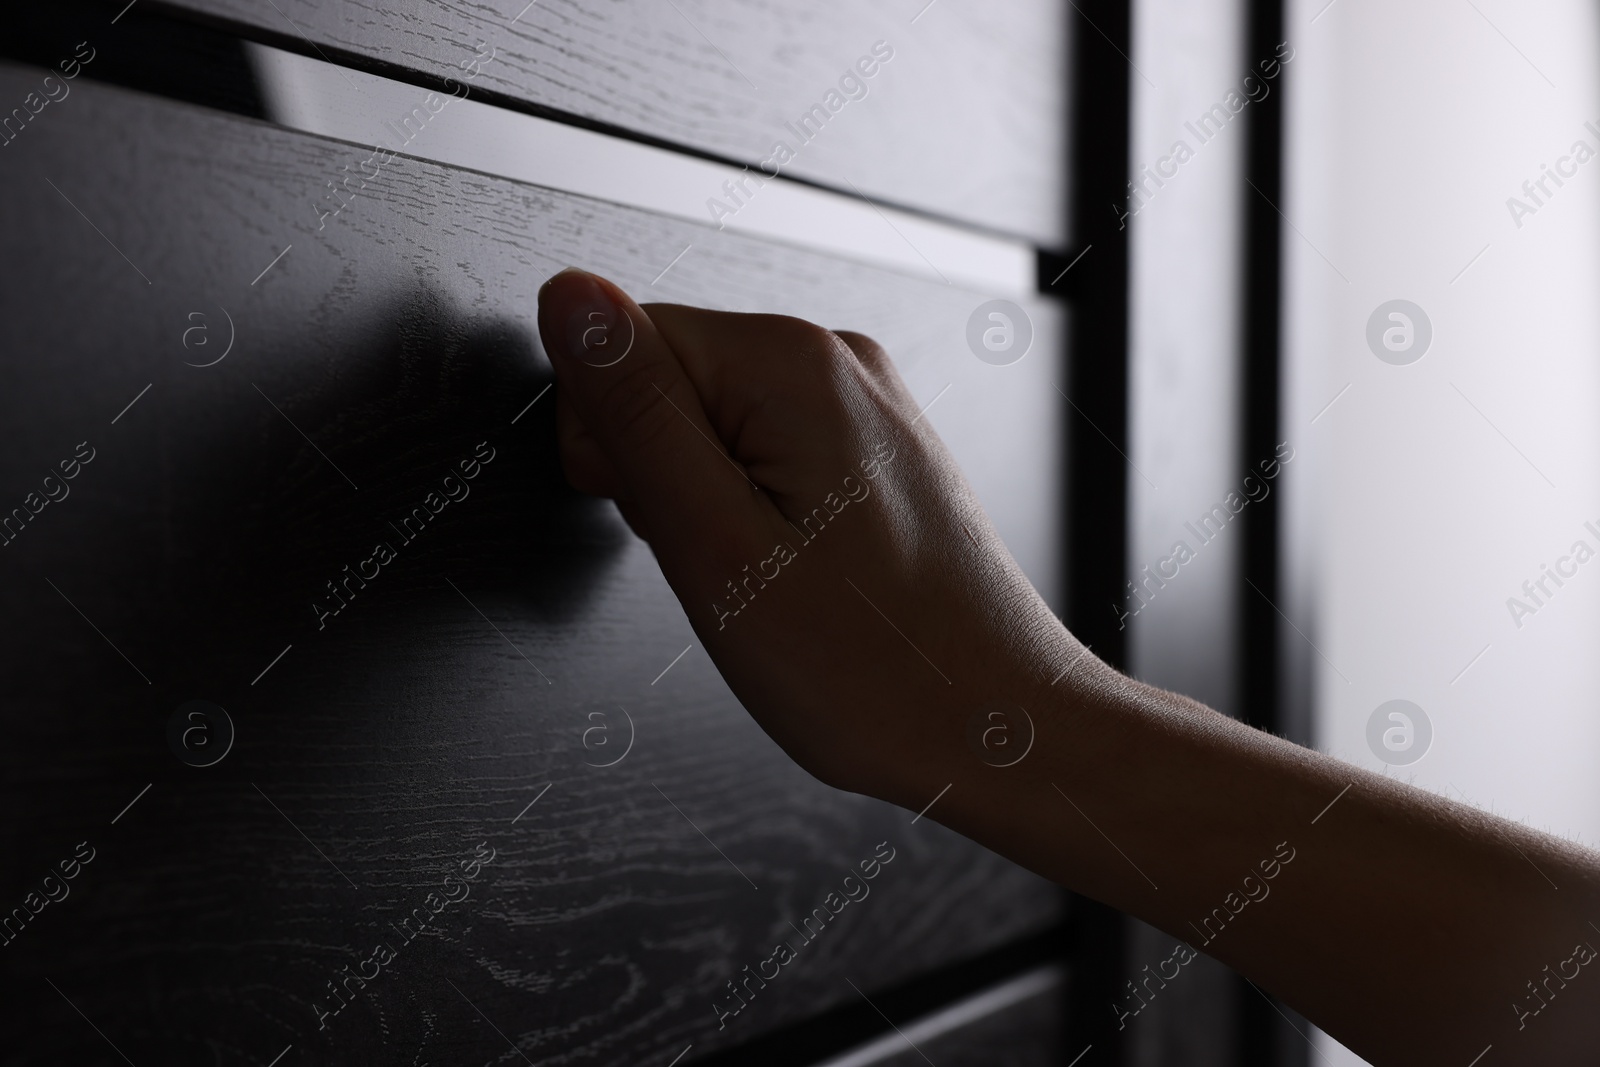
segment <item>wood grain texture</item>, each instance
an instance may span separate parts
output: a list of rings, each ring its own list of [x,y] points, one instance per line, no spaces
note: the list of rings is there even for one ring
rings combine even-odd
[[[840,0],[796,4],[762,0],[631,0],[596,4],[587,0],[484,0],[475,4],[429,0],[275,0],[176,0],[163,6],[200,12],[252,36],[266,35],[289,49],[399,67],[437,77],[459,77],[481,42],[494,50],[474,88],[753,166],[771,158],[776,140],[798,152],[784,174],[1009,233],[1048,247],[1066,247],[1068,195],[1067,6],[1046,0],[982,3],[970,0],[888,0],[871,4]],[[814,140],[804,144],[785,127],[838,89],[839,78],[882,40],[894,55],[865,85],[866,96],[843,103]]]
[[[85,441],[95,457],[0,550],[4,866],[0,915],[19,905],[83,841],[96,856],[1,949],[8,1063],[113,1062],[193,1064],[306,1062],[666,1064],[692,1043],[686,1063],[853,997],[847,978],[869,991],[1043,928],[1060,917],[1057,890],[932,822],[816,783],[777,750],[726,690],[649,555],[607,504],[576,496],[558,475],[549,395],[514,420],[550,381],[532,326],[537,285],[569,261],[603,270],[640,295],[794,313],[879,336],[924,402],[951,386],[930,412],[1032,575],[1053,595],[1060,442],[1052,391],[1063,324],[1055,307],[1030,303],[1036,351],[1011,368],[979,363],[963,336],[978,295],[584,199],[400,158],[319,232],[314,207],[328,178],[369,151],[80,80],[0,156],[5,361],[0,361],[0,507],[7,515]],[[870,889],[720,1033],[712,1000],[885,840],[898,852]],[[211,768],[184,766],[167,747],[166,726],[178,704],[198,697],[224,706],[238,731],[230,754]],[[496,456],[409,544],[389,529],[485,440]],[[495,851],[462,900],[410,941],[395,926],[482,844]],[[310,603],[383,539],[398,553],[321,631]],[[396,956],[319,1031],[327,983],[382,942]],[[0,95],[21,100],[42,72],[2,65]]]

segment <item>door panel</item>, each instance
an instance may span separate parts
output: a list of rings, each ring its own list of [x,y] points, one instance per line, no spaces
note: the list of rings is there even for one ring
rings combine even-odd
[[[327,3],[322,0],[178,0],[169,4],[309,56],[351,61],[396,76],[403,70],[434,78],[463,78],[463,64],[479,71],[472,90],[752,167],[769,160],[784,174],[1015,234],[1047,247],[1066,246],[1068,7],[1042,0],[983,5],[950,0],[903,0],[871,5],[835,0],[796,5],[750,1],[656,0],[602,4],[565,0],[498,0],[466,5],[424,2]],[[793,151],[793,159],[773,150],[780,141]]]
[[[943,432],[1031,575],[1051,591],[1060,466],[1053,394],[1063,322],[1054,306],[1029,302],[1035,351],[1005,369],[979,362],[965,346],[966,322],[983,295],[584,198],[401,157],[318,229],[325,183],[369,150],[79,79],[0,156],[7,359],[0,364],[0,488],[11,523],[0,551],[6,836],[4,967],[14,1063],[81,1062],[118,1050],[136,1062],[282,1062],[631,1063],[689,1062],[854,997],[847,979],[870,991],[1039,931],[1060,919],[1056,889],[924,818],[819,785],[773,746],[724,687],[649,554],[607,504],[573,494],[556,467],[550,376],[532,326],[537,285],[568,262],[607,272],[637,294],[744,309],[785,311],[874,334],[897,356],[912,388]],[[735,1016],[726,983],[771,954],[846,876],[882,853],[873,881]],[[0,65],[0,94],[22,100],[44,72]]]

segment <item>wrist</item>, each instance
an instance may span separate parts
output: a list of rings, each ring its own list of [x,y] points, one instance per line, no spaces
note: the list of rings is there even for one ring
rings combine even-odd
[[[918,812],[948,785],[954,791],[1008,792],[1028,782],[1049,789],[1048,779],[1069,770],[1061,763],[1082,742],[1084,727],[1098,723],[1105,694],[1129,683],[1077,640],[1040,604],[1042,619],[997,636],[989,649],[956,665],[950,685],[926,689],[909,713],[903,741],[894,759],[876,763],[848,787]]]

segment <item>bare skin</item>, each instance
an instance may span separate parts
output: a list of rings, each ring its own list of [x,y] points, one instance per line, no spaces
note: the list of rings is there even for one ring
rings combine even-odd
[[[540,290],[540,331],[557,373],[562,463],[577,489],[614,499],[633,530],[649,543],[703,643],[743,705],[794,760],[823,782],[920,811],[950,785],[927,815],[1064,886],[1130,913],[1230,965],[1379,1067],[1402,1064],[1498,1064],[1593,1064],[1600,1047],[1600,855],[1260,733],[1193,701],[1129,679],[1094,657],[1059,623],[1020,571],[882,349],[868,338],[782,317],[636,304],[608,281],[566,270]],[[1028,709],[1037,737],[1026,759],[1003,769],[985,762],[969,740],[972,719],[995,707]]]

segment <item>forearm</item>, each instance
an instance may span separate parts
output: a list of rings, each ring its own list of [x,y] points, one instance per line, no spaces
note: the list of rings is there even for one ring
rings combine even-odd
[[[1577,943],[1600,945],[1600,930],[1589,924],[1600,886],[1593,854],[1261,733],[1178,696],[1144,686],[1090,660],[1062,687],[1034,681],[995,687],[1026,698],[1037,734],[1029,755],[1009,767],[991,767],[966,746],[954,744],[938,768],[952,787],[928,815],[1062,884],[1127,912],[1241,971],[1376,1063],[1468,1063],[1490,1043],[1526,1062],[1566,1062],[1592,1055],[1600,1025],[1600,969],[1569,963]],[[1525,983],[1557,975],[1538,1015],[1517,1013],[1541,1008]],[[1065,657],[1076,644],[1062,632]]]

